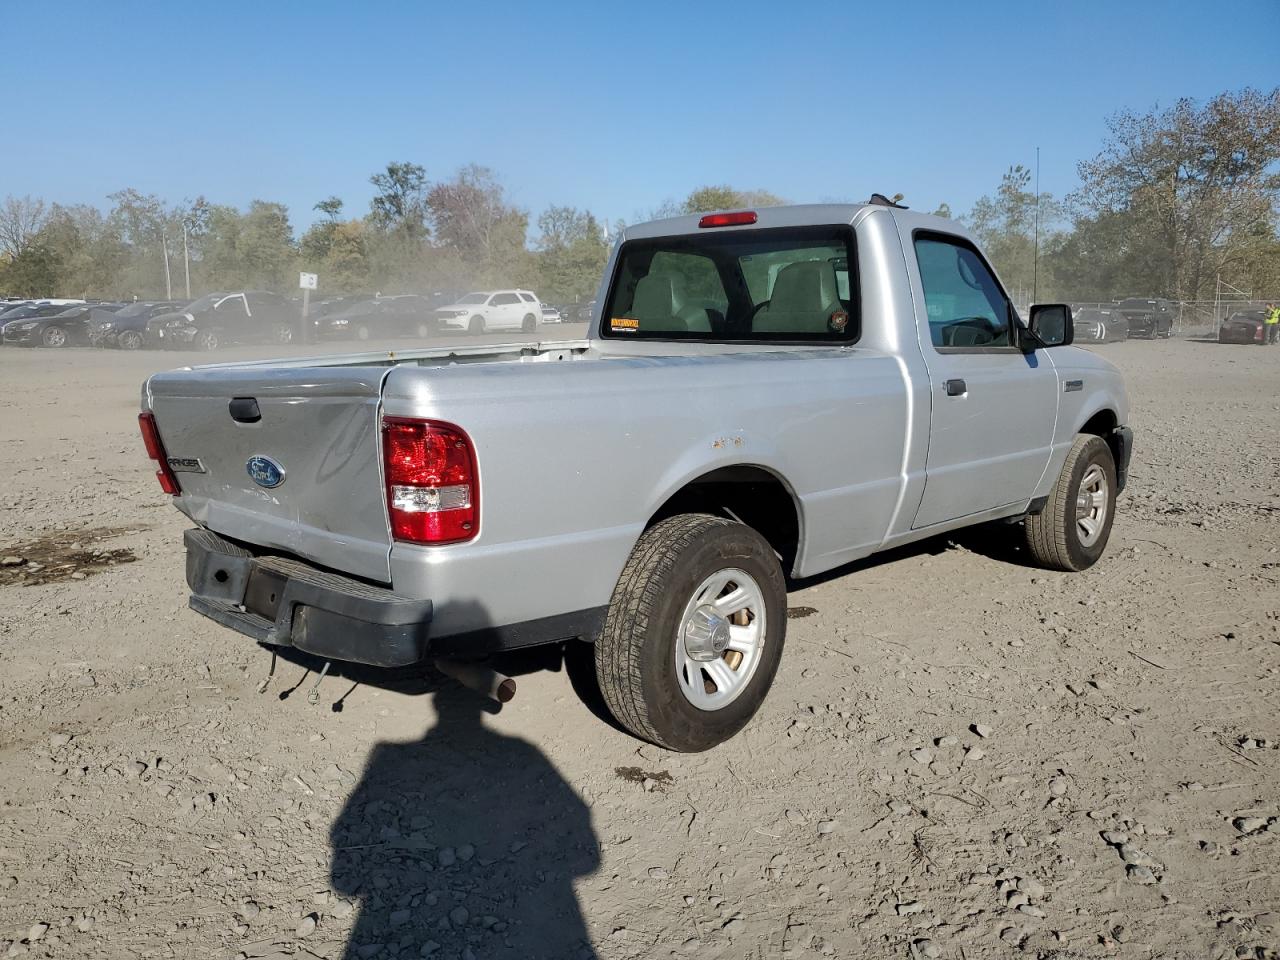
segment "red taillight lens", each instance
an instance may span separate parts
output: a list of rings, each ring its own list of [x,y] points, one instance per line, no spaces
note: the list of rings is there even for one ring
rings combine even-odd
[[[167,455],[156,425],[154,415],[150,411],[139,414],[138,420],[148,457],[157,462],[160,468],[156,475],[163,491],[172,496],[177,496],[182,493],[176,477],[168,463]]]
[[[478,533],[479,487],[473,447],[467,435],[458,427],[435,421],[385,416],[382,427],[384,466],[392,534],[397,540],[436,545],[472,540]]]
[[[710,214],[702,217],[699,221],[699,228],[706,228],[755,224],[758,220],[757,212],[752,211]]]

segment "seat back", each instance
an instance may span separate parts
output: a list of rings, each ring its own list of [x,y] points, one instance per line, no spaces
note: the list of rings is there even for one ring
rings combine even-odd
[[[752,322],[752,331],[758,333],[822,333],[828,331],[828,323],[833,313],[841,308],[834,265],[824,260],[812,260],[789,264],[778,273],[771,298],[757,312]]]

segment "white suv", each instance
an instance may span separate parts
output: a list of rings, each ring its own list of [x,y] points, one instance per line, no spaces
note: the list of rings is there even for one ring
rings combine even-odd
[[[534,293],[523,290],[502,290],[496,291],[468,293],[455,303],[435,309],[434,314],[440,331],[465,330],[475,335],[491,330],[521,330],[527,332],[535,330],[542,312],[541,304]]]

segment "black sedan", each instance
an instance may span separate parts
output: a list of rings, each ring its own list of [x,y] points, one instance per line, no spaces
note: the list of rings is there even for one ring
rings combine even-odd
[[[1126,339],[1129,335],[1129,320],[1112,304],[1077,305],[1072,308],[1074,332],[1074,339],[1078,342],[1110,342]]]
[[[1218,332],[1218,343],[1265,344],[1265,327],[1266,309],[1257,309],[1234,312],[1222,324]]]
[[[54,332],[48,335],[48,343],[45,339],[45,332],[49,327],[48,321],[59,315],[87,309],[88,304],[46,303],[37,302],[12,309],[0,314],[0,336],[6,346],[32,346],[36,345],[55,346],[66,346],[68,341],[65,330],[55,324],[51,325]]]
[[[145,343],[147,323],[153,317],[182,310],[188,301],[137,301],[113,311],[90,311],[89,337],[92,344],[101,347],[113,346],[129,350],[139,349]]]
[[[76,344],[87,344],[90,340],[90,317],[95,312],[111,313],[125,306],[120,303],[85,303],[63,308],[60,312],[44,317],[8,325],[5,330],[6,343],[27,346],[40,346],[52,348],[60,348]]]
[[[318,336],[366,340],[384,337],[412,335],[425,339],[435,331],[431,299],[416,295],[402,295],[377,298],[358,302],[346,308],[315,320],[315,329]]]

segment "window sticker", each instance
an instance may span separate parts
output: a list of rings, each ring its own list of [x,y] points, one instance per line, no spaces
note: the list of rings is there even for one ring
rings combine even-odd
[[[610,327],[613,332],[634,332],[639,329],[640,323],[638,319],[628,318],[618,318],[616,317],[611,319]]]

